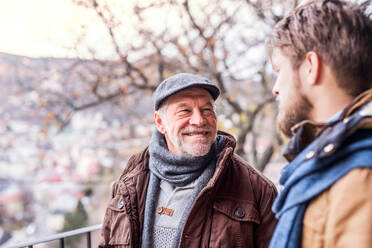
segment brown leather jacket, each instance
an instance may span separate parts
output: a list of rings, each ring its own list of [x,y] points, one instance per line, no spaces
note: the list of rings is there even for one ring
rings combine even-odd
[[[218,133],[224,135],[225,146],[218,159],[214,175],[206,186],[199,194],[192,206],[184,226],[178,247],[267,247],[276,224],[276,220],[271,210],[272,204],[277,194],[275,186],[266,178],[250,166],[241,158],[234,153],[236,142],[232,136],[223,132]],[[113,184],[112,197],[105,214],[102,231],[103,240],[100,247],[140,247],[145,202],[149,175],[148,163],[149,159],[148,148],[141,153],[131,157],[126,168],[118,180]]]

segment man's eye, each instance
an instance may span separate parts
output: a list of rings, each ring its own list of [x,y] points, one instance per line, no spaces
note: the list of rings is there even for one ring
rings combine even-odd
[[[207,109],[203,109],[202,112],[207,115],[209,115],[214,114],[214,110],[211,108],[205,108]]]
[[[186,109],[182,109],[177,112],[179,113],[187,113],[191,111],[187,109]]]

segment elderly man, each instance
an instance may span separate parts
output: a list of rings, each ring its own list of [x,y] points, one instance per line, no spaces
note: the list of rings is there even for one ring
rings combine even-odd
[[[181,73],[167,79],[160,84],[153,95],[154,115],[156,127],[148,147],[142,153],[132,156],[121,176],[113,185],[112,198],[106,211],[102,232],[104,240],[100,247],[267,247],[276,223],[270,208],[277,193],[273,184],[234,153],[235,141],[231,135],[217,130],[217,122],[214,103],[220,93],[218,87],[207,79],[191,74]]]
[[[277,24],[267,42],[268,47],[271,52],[271,62],[278,75],[273,91],[279,102],[279,128],[291,139],[284,154],[290,162],[282,171],[280,182],[284,187],[273,208],[279,220],[270,246],[274,248],[309,247],[313,248],[328,247],[354,247],[363,248],[372,247],[372,68],[372,20],[366,12],[368,5],[364,4],[360,5],[355,1],[331,0],[310,1],[296,10]]]

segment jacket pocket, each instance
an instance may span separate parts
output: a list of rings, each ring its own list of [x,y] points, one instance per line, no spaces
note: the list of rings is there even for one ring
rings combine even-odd
[[[253,202],[227,198],[217,198],[213,206],[211,229],[210,247],[254,247],[254,227],[258,224],[260,224],[259,214]]]
[[[131,231],[130,218],[126,211],[125,203],[123,197],[120,195],[116,195],[111,201],[106,211],[105,219],[107,218],[107,224],[105,220],[105,226],[108,225],[107,228],[109,230],[110,234],[108,238],[108,244],[117,247],[126,247],[130,245],[131,237]]]

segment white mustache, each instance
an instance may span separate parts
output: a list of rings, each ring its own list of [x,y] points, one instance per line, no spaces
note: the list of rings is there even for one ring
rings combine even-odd
[[[198,132],[209,132],[213,131],[213,128],[209,126],[201,127],[193,127],[189,126],[184,128],[181,130],[181,133]]]

